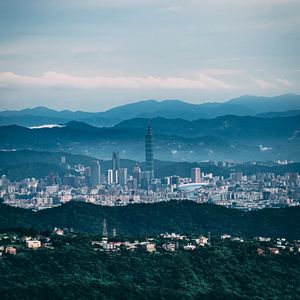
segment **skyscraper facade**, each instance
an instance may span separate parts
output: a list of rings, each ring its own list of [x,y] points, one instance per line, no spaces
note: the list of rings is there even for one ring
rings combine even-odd
[[[191,171],[191,178],[193,183],[200,183],[201,181],[201,172],[200,168],[193,168]]]
[[[149,174],[149,178],[150,180],[154,178],[154,156],[153,141],[153,137],[152,130],[150,126],[148,126],[147,131],[145,137],[145,152],[146,168],[146,172],[150,173]]]
[[[107,182],[109,185],[113,184],[113,170],[111,169],[109,169],[107,175],[108,173],[107,178]]]
[[[112,158],[112,164],[113,176],[112,183],[116,184],[119,183],[119,174],[120,164],[119,155],[118,151],[113,151]]]
[[[127,183],[127,168],[120,168],[119,171],[118,176],[119,174],[118,178],[119,176],[119,181],[118,183],[123,186],[125,186]]]
[[[112,156],[112,169],[115,170],[119,170],[120,166],[119,154],[118,151],[113,151]]]
[[[101,170],[100,166],[99,161],[93,161],[91,165],[91,185],[94,186],[99,185],[101,180]]]
[[[133,170],[133,188],[136,189],[139,187],[141,178],[141,170],[138,164],[136,163]]]

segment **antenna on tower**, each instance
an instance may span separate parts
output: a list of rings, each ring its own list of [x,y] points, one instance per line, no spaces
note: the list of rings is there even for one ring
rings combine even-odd
[[[113,233],[113,238],[115,238],[117,234],[116,229],[117,228],[113,228],[112,235]]]
[[[106,239],[108,238],[107,223],[106,219],[104,217],[103,222],[102,226],[103,224],[102,239]]]

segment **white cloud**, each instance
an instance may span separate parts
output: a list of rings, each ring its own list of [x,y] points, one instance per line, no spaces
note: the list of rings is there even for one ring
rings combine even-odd
[[[262,151],[263,152],[272,150],[272,147],[262,146],[264,145],[259,145],[260,151]]]
[[[173,11],[173,12],[181,10],[181,6],[179,5],[172,5],[174,6],[170,6],[165,9],[168,11]]]
[[[288,81],[290,80],[279,78],[276,80],[282,85],[286,87],[290,87],[291,85],[292,84]]]
[[[274,84],[264,80],[256,78],[252,78],[252,82],[259,88],[267,90],[271,89],[275,89],[277,88]]]
[[[72,48],[71,50],[71,54],[95,54],[108,53],[113,52],[119,50],[119,49],[111,47],[112,48],[106,47],[107,48],[103,47],[101,48],[99,47],[79,47],[75,48]]]
[[[210,75],[213,76],[232,75],[236,75],[240,74],[245,73],[245,70],[229,69],[207,69],[209,70],[204,70],[203,73],[204,73],[210,76]]]
[[[28,127],[31,129],[37,129],[52,128],[60,128],[64,127],[64,125],[52,124],[46,124],[44,125]]]
[[[202,90],[219,89],[232,89],[235,87],[221,80],[214,78],[203,73],[200,73],[193,77],[177,77],[141,76],[117,76],[113,77],[109,76],[84,77],[69,75],[64,73],[52,72],[46,72],[40,77],[27,76],[16,74],[12,72],[0,72],[0,86],[5,87],[53,87],[87,89],[114,88],[133,89],[198,89]]]

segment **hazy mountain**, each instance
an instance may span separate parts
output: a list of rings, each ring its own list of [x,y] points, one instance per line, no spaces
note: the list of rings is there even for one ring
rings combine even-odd
[[[214,102],[198,104],[193,104],[177,100],[167,100],[163,101],[147,100],[115,107],[104,112],[85,112],[79,111],[73,112],[68,110],[58,111],[43,107],[39,107],[17,111],[4,111],[0,112],[0,125],[6,125],[15,124],[23,126],[28,126],[58,123],[65,123],[72,120],[81,121],[94,126],[112,126],[124,120],[134,118],[150,118],[161,117],[174,119],[179,118],[189,120],[196,120],[200,118],[213,118],[226,115],[232,115],[243,116],[261,114],[268,112],[283,112],[291,110],[300,110],[300,95],[287,94],[274,97],[266,97],[244,96],[221,103]],[[292,115],[288,113],[281,116],[288,116]],[[259,116],[264,118],[264,115]]]
[[[238,116],[228,115],[212,119],[199,119],[194,121],[190,121],[181,119],[175,119],[155,118],[151,120],[151,125],[154,131],[162,134],[183,136],[187,137],[212,136],[225,139],[235,139],[238,141],[252,139],[252,138],[263,141],[270,138],[286,138],[284,139],[300,137],[296,131],[300,129],[300,115],[291,117],[281,118],[262,118],[247,116],[246,117]],[[116,125],[114,128],[123,129],[127,129],[146,128],[149,121],[149,119],[143,118],[126,120]]]
[[[28,150],[20,150],[18,151],[0,151],[0,175],[6,174],[9,179],[14,180],[21,180],[25,178],[42,178],[52,173],[57,173],[63,176],[71,171],[65,165],[61,163],[61,157],[64,156],[67,164],[73,165],[78,164],[90,165],[95,158],[82,155],[76,155],[64,152],[47,152]],[[176,175],[183,177],[190,177],[191,169],[199,166],[204,173],[212,173],[216,176],[222,176],[229,177],[230,173],[235,172],[241,172],[246,175],[252,175],[257,173],[268,172],[283,175],[290,172],[300,172],[300,163],[296,163],[284,165],[280,165],[273,163],[241,164],[234,167],[228,167],[218,166],[210,162],[179,162],[154,160],[156,178],[163,178],[167,176]],[[122,155],[120,160],[121,166],[128,169],[130,175],[137,160],[122,159]],[[102,173],[107,175],[107,170],[112,167],[112,159],[106,160],[99,159]],[[143,170],[145,169],[144,162],[138,162]]]
[[[39,115],[41,116],[29,115],[24,115],[16,114],[18,115],[0,116],[0,125],[9,125],[16,124],[22,126],[30,127],[33,126],[37,126],[47,124],[63,124],[69,121],[68,119],[56,117],[45,116]]]
[[[277,111],[300,110],[300,96],[293,94],[286,94],[278,96],[270,97],[266,97],[246,96],[242,96],[228,101],[227,104],[234,104],[239,105],[250,108],[258,113],[262,113],[272,111]]]
[[[7,110],[0,112],[0,115],[5,117],[10,116],[31,115],[31,116],[50,117],[54,118],[71,119],[86,118],[91,116],[95,113],[78,111],[72,112],[74,111],[65,110],[59,111],[47,108],[48,107],[38,106],[40,107],[31,108],[20,110]]]
[[[300,110],[290,110],[288,111],[276,112],[274,111],[263,113],[255,115],[257,117],[267,118],[282,117],[290,117],[300,115]]]
[[[30,129],[14,125],[0,127],[0,134],[2,138],[0,141],[0,148],[5,149],[28,149],[37,150],[64,151],[72,153],[78,153],[107,159],[111,159],[111,154],[114,149],[118,149],[123,157],[139,160],[143,160],[144,156],[144,129],[139,129],[135,130],[129,129],[107,128],[99,128],[80,123],[72,122],[63,127],[57,128],[52,128]],[[182,159],[181,151],[184,151],[186,159],[196,160],[195,154],[195,150],[199,151],[203,158],[214,153],[218,156],[230,155],[232,149],[229,143],[217,138],[210,136],[204,136],[193,138],[180,137],[173,135],[169,135],[155,134],[155,141],[156,157],[163,160]],[[236,146],[242,154],[243,149],[237,145]],[[249,152],[246,148],[244,151]]]
[[[300,116],[284,118],[268,118],[225,116],[213,119],[201,119],[194,121],[190,121],[179,119],[174,120],[161,118],[156,118],[151,121],[154,133],[155,149],[155,158],[170,161],[192,161],[233,159],[248,160],[267,160],[286,159],[300,161],[299,149],[300,145]],[[73,121],[61,127],[50,128],[30,129],[14,125],[0,127],[0,149],[22,149],[60,151],[87,155],[104,159],[110,159],[113,150],[118,149],[121,156],[135,160],[144,160],[144,140],[145,128],[150,120],[141,118],[124,121],[114,127],[104,128],[94,127],[87,124]]]

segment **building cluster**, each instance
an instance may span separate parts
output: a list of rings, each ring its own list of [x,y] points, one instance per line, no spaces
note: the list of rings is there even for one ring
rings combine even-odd
[[[36,210],[53,207],[71,201],[81,201],[106,206],[119,206],[134,203],[150,203],[173,200],[190,200],[200,203],[206,202],[245,210],[251,210],[271,207],[275,208],[300,205],[300,192],[299,175],[295,173],[287,173],[281,176],[270,173],[261,173],[248,176],[238,173],[234,173],[228,178],[201,173],[199,168],[191,169],[191,178],[183,178],[175,175],[159,179],[155,178],[150,182],[142,174],[140,167],[136,165],[133,170],[133,174],[128,176],[127,169],[109,170],[109,174],[112,173],[111,180],[119,183],[113,183],[103,182],[98,185],[86,183],[87,178],[75,177],[71,180],[62,179],[55,175],[50,175],[42,179],[25,179],[19,182],[11,182],[3,175],[0,181],[0,197],[3,203],[14,206]],[[82,180],[82,184],[75,183]]]
[[[36,210],[53,207],[71,201],[82,201],[107,206],[126,205],[132,203],[150,203],[173,200],[192,200],[200,203],[207,202],[245,210],[259,209],[269,207],[277,207],[294,206],[300,204],[300,178],[298,173],[287,173],[281,176],[270,173],[259,173],[249,176],[239,172],[230,173],[230,177],[215,176],[211,173],[205,174],[198,167],[191,169],[191,177],[184,178],[176,175],[159,178],[155,178],[154,165],[153,135],[150,125],[145,133],[145,167],[142,171],[142,165],[136,163],[131,170],[121,166],[118,150],[112,152],[111,168],[103,172],[99,161],[95,160],[87,165],[69,165],[65,156],[61,157],[61,162],[68,171],[62,178],[56,174],[50,174],[45,178],[27,178],[17,182],[11,182],[4,174],[0,180],[0,200],[9,205]],[[216,162],[217,165],[229,167],[235,166],[233,162]]]
[[[108,237],[106,226],[103,230],[102,236],[95,240],[91,238],[90,243],[91,250],[109,252],[132,251],[142,251],[151,253],[164,252],[187,251],[193,251],[198,248],[207,247],[218,247],[232,242],[241,243],[255,243],[256,247],[256,253],[260,255],[275,255],[283,253],[289,253],[300,254],[300,240],[289,240],[285,238],[256,237],[253,239],[245,239],[227,234],[211,237],[209,232],[207,236],[201,235],[185,235],[174,233],[164,233],[146,238],[131,240],[118,237],[114,228],[113,235]],[[0,260],[7,255],[15,255],[19,252],[38,250],[55,249],[55,245],[54,241],[61,236],[67,237],[61,240],[60,246],[63,242],[65,246],[70,246],[72,242],[72,238],[77,236],[68,229],[65,233],[63,229],[55,228],[52,233],[46,235],[26,236],[14,233],[0,234]]]

